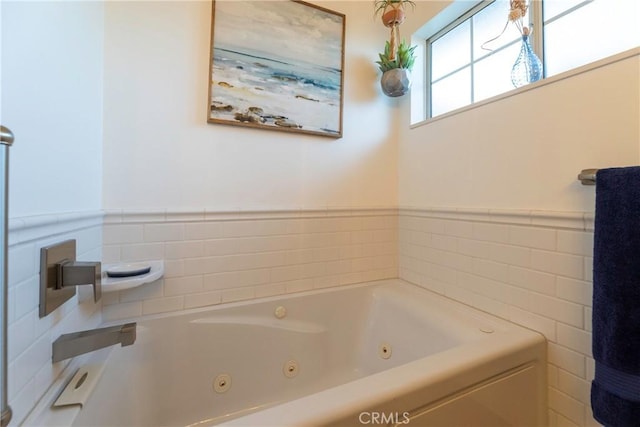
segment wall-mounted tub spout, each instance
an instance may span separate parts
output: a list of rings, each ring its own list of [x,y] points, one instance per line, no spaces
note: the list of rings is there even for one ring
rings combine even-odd
[[[90,330],[61,335],[53,344],[52,358],[54,363],[66,359],[106,347],[117,344],[124,346],[132,345],[136,339],[136,330],[137,324],[134,322],[121,325]]]

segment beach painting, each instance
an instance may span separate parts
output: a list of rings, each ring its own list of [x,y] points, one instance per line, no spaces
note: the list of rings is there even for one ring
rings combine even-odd
[[[207,122],[304,133],[337,138],[342,137],[342,122],[345,15],[304,2],[288,0],[266,1],[243,1],[213,0],[208,118]]]

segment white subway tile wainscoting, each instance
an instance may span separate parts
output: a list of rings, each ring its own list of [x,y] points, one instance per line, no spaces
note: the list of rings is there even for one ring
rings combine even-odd
[[[592,419],[590,403],[590,386],[594,373],[591,349],[591,324],[593,220],[591,216],[582,212],[501,211],[441,209],[400,208],[399,213],[399,274],[401,278],[474,307],[538,331],[548,339],[549,420],[550,426],[574,426],[599,425]]]
[[[104,301],[103,314],[106,321],[274,295],[380,279],[398,277],[397,261],[397,209],[377,208],[373,209],[325,209],[227,212],[211,211],[176,212],[110,211],[106,213],[104,232],[104,263],[165,259],[165,274],[163,279],[143,287],[108,294]]]
[[[102,322],[101,303],[94,303],[91,287],[80,286],[76,295],[47,317],[39,318],[39,294],[40,248],[69,239],[76,239],[78,260],[85,261],[99,261],[102,257],[102,233],[103,213],[99,211],[16,218],[10,220],[9,231],[8,271],[9,275],[8,306],[8,399],[13,412],[11,425],[19,425],[67,364],[69,360],[52,364],[52,343],[60,334],[95,328]]]
[[[453,299],[540,332],[548,339],[549,425],[593,426],[588,390],[595,371],[591,351],[592,246],[593,242],[592,215],[583,213],[439,208],[379,208],[361,209],[307,209],[267,211],[221,211],[197,210],[111,211],[11,219],[10,240],[9,339],[10,403],[20,423],[65,365],[51,363],[51,343],[62,333],[94,328],[104,321],[116,321],[140,316],[360,282],[398,277]],[[69,238],[77,239],[81,259],[110,263],[164,260],[165,277],[133,289],[104,293],[101,303],[93,304],[90,290],[81,290],[77,296],[47,318],[38,319],[39,248]]]

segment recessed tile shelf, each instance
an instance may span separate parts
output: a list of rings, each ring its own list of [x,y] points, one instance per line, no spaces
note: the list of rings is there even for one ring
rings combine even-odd
[[[106,273],[106,271],[119,265],[117,264],[104,265],[102,269],[102,292],[113,292],[132,288],[140,286],[146,283],[149,283],[159,279],[164,275],[164,262],[160,260],[158,261],[149,261],[148,263],[151,268],[150,272],[142,275],[127,277],[109,277]]]

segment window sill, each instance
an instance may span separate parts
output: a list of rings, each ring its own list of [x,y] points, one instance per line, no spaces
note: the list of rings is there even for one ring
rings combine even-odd
[[[525,86],[495,96],[451,111],[438,116],[414,123],[409,126],[412,129],[419,127],[469,111],[513,96],[567,79],[617,62],[622,61],[635,56],[640,56],[640,47],[631,49],[585,65],[567,71],[548,78],[543,79]]]

